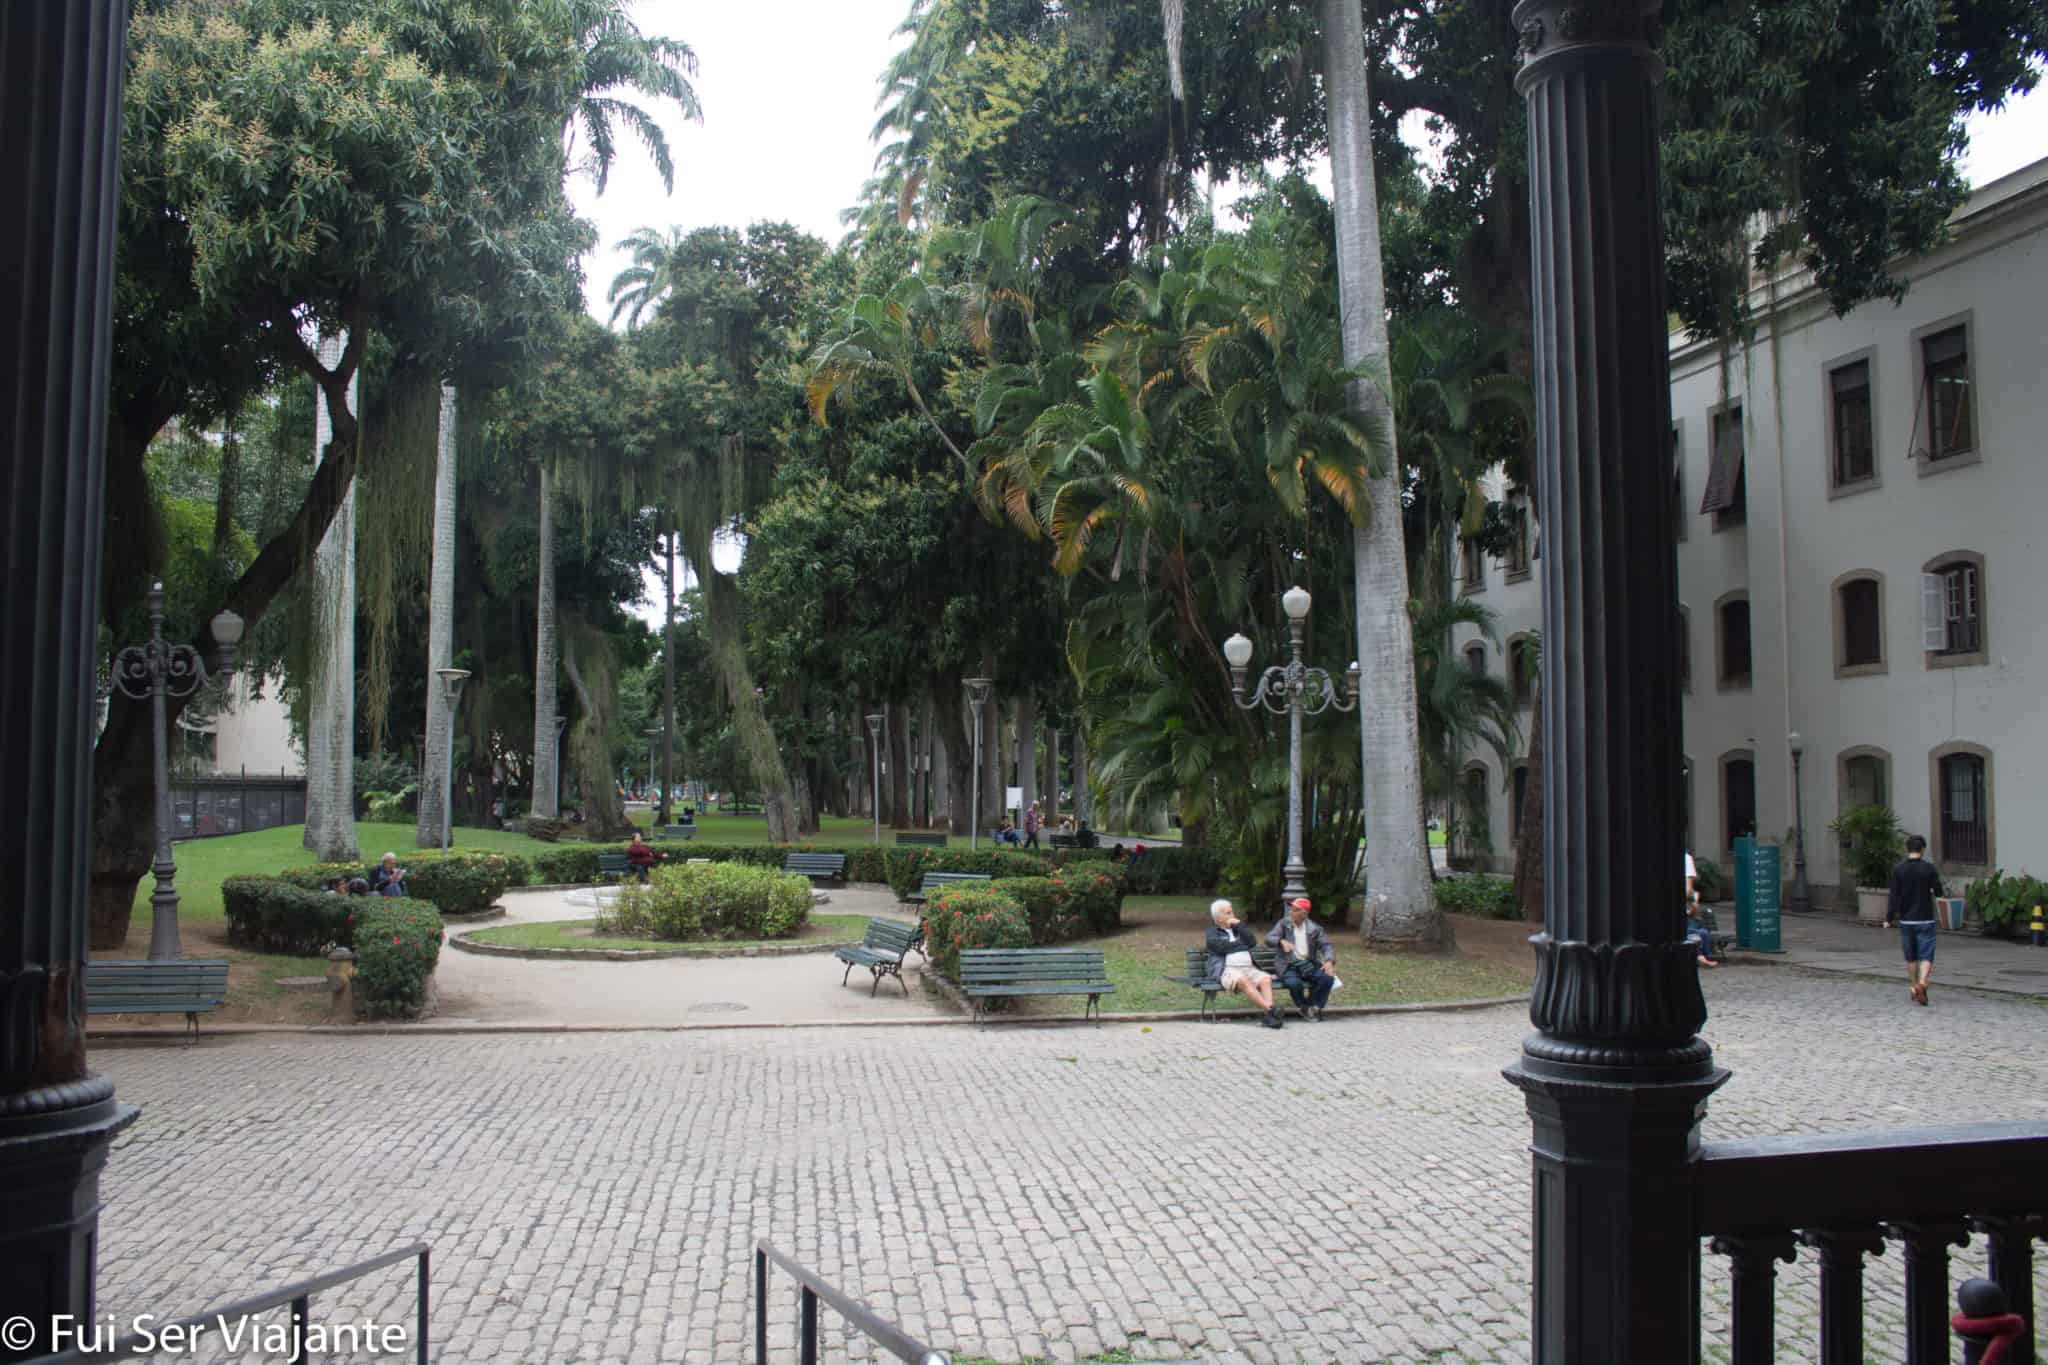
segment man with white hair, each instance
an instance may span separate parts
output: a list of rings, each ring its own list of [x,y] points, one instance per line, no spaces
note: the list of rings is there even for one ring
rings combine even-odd
[[[1212,925],[1205,938],[1207,980],[1218,984],[1222,990],[1243,994],[1263,1011],[1262,1025],[1275,1030],[1284,1027],[1274,1006],[1272,976],[1256,967],[1252,954],[1257,942],[1252,931],[1239,921],[1229,899],[1217,899],[1211,905]]]

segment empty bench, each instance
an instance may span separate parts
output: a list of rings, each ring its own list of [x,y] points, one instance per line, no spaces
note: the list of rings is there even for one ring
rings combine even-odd
[[[1035,948],[1027,949],[965,949],[960,954],[960,989],[973,1003],[975,1021],[984,1021],[988,1000],[1020,996],[1088,995],[1084,1015],[1099,1018],[1099,998],[1115,989],[1107,979],[1102,950],[1081,948]]]
[[[198,1035],[198,1014],[221,1008],[227,988],[229,965],[227,960],[207,960],[89,962],[86,966],[85,986],[87,1014],[184,1013],[188,1024],[187,1042]]]
[[[693,823],[681,823],[683,824],[657,825],[653,827],[652,832],[655,838],[686,840],[693,839],[697,831],[697,826]]]
[[[948,835],[942,832],[897,832],[894,837],[895,845],[901,847],[909,846],[916,847],[946,847],[948,843]]]
[[[990,874],[957,873],[949,872],[928,872],[923,875],[917,890],[905,899],[907,903],[923,905],[933,891],[950,883],[985,881],[991,880]]]
[[[844,853],[791,853],[786,856],[782,870],[786,873],[803,875],[814,880],[832,880],[843,879],[846,857]]]
[[[908,996],[908,987],[900,975],[904,957],[911,951],[923,951],[923,928],[885,919],[873,919],[868,922],[862,943],[835,949],[835,958],[847,964],[841,980],[844,987],[854,966],[864,967],[872,972],[871,997],[884,976],[894,976]]]

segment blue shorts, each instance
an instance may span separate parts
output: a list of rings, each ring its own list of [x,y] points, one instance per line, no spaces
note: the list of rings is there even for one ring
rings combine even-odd
[[[1936,954],[1937,924],[1933,922],[1909,923],[1901,922],[1899,927],[1904,960],[1909,963],[1920,961],[1933,962]]]

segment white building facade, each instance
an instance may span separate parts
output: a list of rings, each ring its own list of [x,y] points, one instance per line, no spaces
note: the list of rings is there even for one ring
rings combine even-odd
[[[1870,302],[1837,319],[1802,271],[1753,297],[1759,327],[1747,348],[1674,339],[1671,361],[1674,496],[1678,505],[1686,771],[1688,841],[1696,855],[1726,864],[1737,834],[1782,842],[1789,877],[1794,809],[1793,733],[1799,735],[1808,871],[1817,905],[1841,894],[1840,849],[1827,827],[1843,809],[1870,801],[1892,806],[1951,880],[2048,864],[2048,414],[2048,159],[1973,192],[1941,250],[1895,269],[1910,285],[1900,303]],[[1459,630],[1458,658],[1499,675],[1541,622],[1535,567],[1467,552],[1459,556],[1460,585],[1497,614],[1498,642]],[[1491,865],[1509,866],[1524,766],[1481,751],[1465,758],[1467,800],[1484,795]],[[1530,710],[1519,707],[1524,754]]]

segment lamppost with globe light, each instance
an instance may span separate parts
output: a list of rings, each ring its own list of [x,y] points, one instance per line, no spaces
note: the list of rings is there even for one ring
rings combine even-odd
[[[1249,697],[1246,693],[1246,672],[1254,650],[1250,639],[1236,633],[1223,643],[1223,652],[1231,670],[1233,699],[1242,710],[1263,708],[1275,714],[1287,713],[1290,728],[1287,858],[1283,868],[1285,902],[1306,894],[1306,867],[1302,850],[1302,723],[1304,714],[1318,714],[1333,706],[1344,713],[1355,709],[1359,693],[1359,665],[1354,661],[1346,672],[1342,696],[1327,670],[1304,664],[1305,621],[1311,605],[1311,594],[1296,585],[1282,595],[1282,605],[1289,623],[1291,660],[1286,664],[1267,667]]]
[[[441,848],[445,854],[452,846],[452,790],[456,705],[470,671],[456,668],[442,668],[436,670],[444,689],[447,712],[447,739],[445,751]]]
[[[974,781],[969,803],[971,813],[970,836],[970,849],[978,848],[978,821],[983,733],[982,720],[984,707],[992,691],[993,680],[986,677],[971,677],[964,680],[974,719]]]
[[[658,812],[656,804],[658,798],[656,794],[657,779],[656,758],[656,741],[662,732],[659,727],[653,727],[644,732],[649,742],[649,781],[647,786],[650,806],[650,819]]]
[[[1795,913],[1807,913],[1812,909],[1805,857],[1802,779],[1802,763],[1804,746],[1802,738],[1795,730],[1788,735],[1788,745],[1792,759],[1795,790],[1795,823],[1794,874],[1788,909]]]
[[[879,844],[880,793],[879,788],[879,738],[884,719],[882,713],[869,713],[865,717],[869,740],[872,768],[871,801],[874,819],[874,843]]]
[[[179,898],[174,885],[175,865],[171,852],[172,828],[168,772],[166,696],[187,697],[210,681],[199,653],[190,646],[169,644],[162,635],[164,593],[162,582],[154,583],[147,597],[151,631],[149,642],[120,650],[112,659],[111,684],[128,697],[152,703],[156,853],[152,869],[157,882],[151,896],[152,922],[149,961],[172,961],[182,957],[177,917]],[[238,614],[226,609],[213,616],[209,629],[220,651],[219,680],[232,676],[245,624]]]

